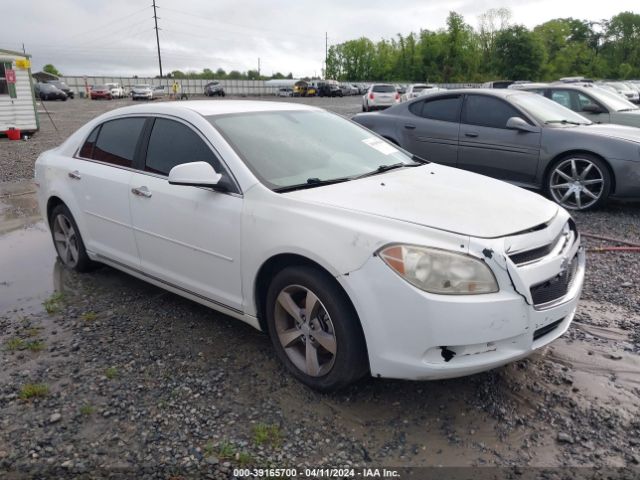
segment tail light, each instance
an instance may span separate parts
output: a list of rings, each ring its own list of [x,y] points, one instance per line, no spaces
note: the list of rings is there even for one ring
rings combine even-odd
[[[372,91],[369,95],[369,99],[373,100],[374,98],[374,94]]]
[[[397,100],[401,99],[400,98],[400,94],[397,92],[396,91],[395,98]]]

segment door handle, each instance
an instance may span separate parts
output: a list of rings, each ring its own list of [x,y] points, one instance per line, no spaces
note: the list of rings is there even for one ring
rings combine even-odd
[[[152,194],[146,186],[140,186],[142,187],[132,188],[131,191],[134,195],[143,197],[147,198],[151,198]]]
[[[473,138],[478,137],[478,133],[474,132],[466,132],[463,134],[467,137],[471,137]]]
[[[412,130],[416,128],[417,127],[413,124],[406,124],[403,126],[407,129],[408,129]]]
[[[78,170],[74,170],[74,171],[68,173],[68,177],[75,180],[80,180],[81,178],[81,176]]]

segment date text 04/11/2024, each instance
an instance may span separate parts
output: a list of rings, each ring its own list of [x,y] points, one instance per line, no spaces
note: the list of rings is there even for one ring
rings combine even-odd
[[[400,478],[400,473],[396,470],[381,468],[365,468],[361,469],[345,468],[306,468],[303,472],[299,472],[294,468],[279,469],[270,468],[268,469],[234,469],[233,475],[237,477],[251,477],[256,478],[285,476],[289,478],[297,478],[299,474],[303,474],[303,478],[333,478],[337,479],[354,478]]]

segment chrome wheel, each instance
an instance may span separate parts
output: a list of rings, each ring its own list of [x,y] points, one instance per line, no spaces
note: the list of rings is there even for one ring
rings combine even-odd
[[[554,168],[549,179],[549,189],[554,200],[567,209],[578,210],[586,209],[597,203],[603,195],[605,187],[605,176],[599,167],[589,159],[581,158],[571,158],[563,161]]]
[[[276,334],[286,354],[292,363],[302,372],[313,377],[320,377],[330,372],[335,361],[337,345],[334,327],[328,312],[322,303],[312,291],[300,285],[291,285],[282,289],[276,298],[274,316]]]
[[[78,238],[71,222],[64,214],[58,214],[54,219],[52,227],[54,243],[58,254],[63,263],[67,266],[73,268],[78,264],[79,257]]]

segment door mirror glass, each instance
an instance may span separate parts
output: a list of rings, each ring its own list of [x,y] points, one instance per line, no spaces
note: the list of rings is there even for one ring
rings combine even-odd
[[[582,109],[584,112],[591,113],[595,114],[604,113],[601,107],[595,104],[591,103],[582,106]]]
[[[177,165],[170,170],[168,180],[170,184],[175,185],[195,186],[214,187],[220,182],[222,175],[216,172],[214,168],[207,162],[200,161],[181,164]]]
[[[516,130],[524,132],[535,132],[539,130],[528,123],[523,119],[519,117],[511,117],[507,120],[506,127],[507,129]]]

